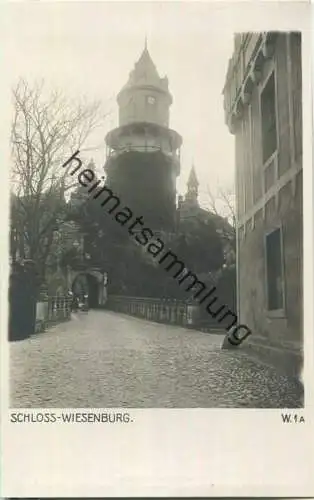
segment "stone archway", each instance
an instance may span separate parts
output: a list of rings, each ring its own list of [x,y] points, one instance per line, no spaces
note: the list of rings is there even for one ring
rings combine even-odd
[[[104,278],[104,274],[97,270],[92,269],[88,269],[83,271],[75,271],[69,268],[68,273],[68,285],[69,289],[75,293],[79,293],[88,294],[89,300],[89,307],[94,308],[101,307],[105,305],[107,298],[106,287],[106,283]]]

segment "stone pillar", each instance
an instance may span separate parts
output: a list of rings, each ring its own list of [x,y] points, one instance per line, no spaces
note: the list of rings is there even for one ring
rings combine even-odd
[[[186,324],[186,326],[191,327],[195,326],[197,324],[199,315],[199,305],[193,304],[187,304]]]

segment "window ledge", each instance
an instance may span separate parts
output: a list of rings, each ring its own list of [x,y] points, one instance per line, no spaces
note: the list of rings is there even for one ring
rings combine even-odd
[[[279,309],[275,310],[267,310],[266,313],[268,317],[272,319],[275,318],[282,319],[286,318],[285,310],[283,309]]]

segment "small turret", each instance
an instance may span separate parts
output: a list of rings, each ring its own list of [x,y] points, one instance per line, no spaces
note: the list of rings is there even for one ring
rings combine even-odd
[[[187,184],[187,192],[185,196],[185,200],[190,203],[192,203],[196,205],[198,205],[198,189],[199,183],[196,174],[194,165],[193,165],[190,172]]]

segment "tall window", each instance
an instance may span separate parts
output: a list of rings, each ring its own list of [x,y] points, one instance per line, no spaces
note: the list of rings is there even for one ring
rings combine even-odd
[[[273,72],[262,92],[261,97],[261,104],[262,126],[262,141],[263,163],[265,163],[272,154],[276,151],[277,147],[277,136],[276,113],[275,81],[274,76]]]
[[[284,304],[283,301],[283,273],[282,250],[282,246],[281,229],[277,229],[266,236],[266,254],[267,276],[267,285],[268,307],[269,311],[283,309]]]

